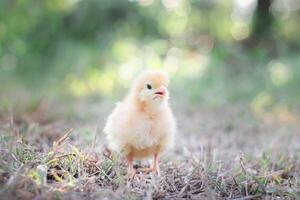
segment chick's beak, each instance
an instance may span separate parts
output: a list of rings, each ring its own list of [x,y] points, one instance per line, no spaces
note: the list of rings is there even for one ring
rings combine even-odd
[[[162,97],[166,95],[166,89],[164,87],[160,87],[155,90],[155,95],[157,96],[161,96]]]

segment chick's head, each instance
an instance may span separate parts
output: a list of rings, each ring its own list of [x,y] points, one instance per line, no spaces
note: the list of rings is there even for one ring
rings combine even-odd
[[[164,73],[160,71],[147,71],[138,76],[137,78],[134,82],[132,88],[132,93],[136,98],[137,101],[144,104],[149,105],[159,105],[162,103],[167,101],[169,97],[169,94],[167,88],[169,81],[168,76]]]

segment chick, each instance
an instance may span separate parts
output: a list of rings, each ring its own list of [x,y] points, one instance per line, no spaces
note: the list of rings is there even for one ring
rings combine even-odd
[[[136,172],[133,166],[133,159],[141,159],[153,156],[153,161],[151,167],[143,170],[149,172],[159,173],[158,160],[158,155],[168,148],[172,146],[176,129],[176,120],[168,104],[169,94],[167,88],[169,80],[167,75],[159,71],[146,71],[138,76],[134,81],[127,96],[123,101],[118,103],[108,118],[103,131],[106,135],[108,143],[110,149],[122,153],[126,158],[128,166],[128,176],[133,177]]]

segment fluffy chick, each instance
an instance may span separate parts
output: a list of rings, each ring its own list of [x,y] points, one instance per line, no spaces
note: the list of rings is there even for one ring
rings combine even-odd
[[[168,103],[169,95],[167,88],[169,80],[167,75],[159,71],[146,71],[138,76],[131,86],[129,93],[123,101],[118,103],[108,118],[103,132],[106,134],[109,147],[113,150],[125,154],[128,165],[128,175],[132,177],[136,172],[133,167],[133,159],[142,159],[153,155],[153,162],[150,168],[143,170],[145,171],[159,173],[158,162],[158,155],[172,145],[176,129],[176,121]]]

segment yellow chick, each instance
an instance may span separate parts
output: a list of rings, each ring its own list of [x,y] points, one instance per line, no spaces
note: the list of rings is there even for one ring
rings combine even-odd
[[[153,155],[153,162],[150,168],[143,169],[143,171],[159,173],[158,162],[158,155],[172,145],[176,129],[176,120],[168,104],[169,94],[167,88],[169,81],[168,77],[166,74],[159,71],[146,71],[138,76],[131,86],[129,93],[123,101],[118,103],[108,118],[103,131],[106,134],[109,147],[113,150],[124,154],[126,158],[128,166],[128,174],[131,178],[137,173],[133,167],[133,159],[142,159]]]

